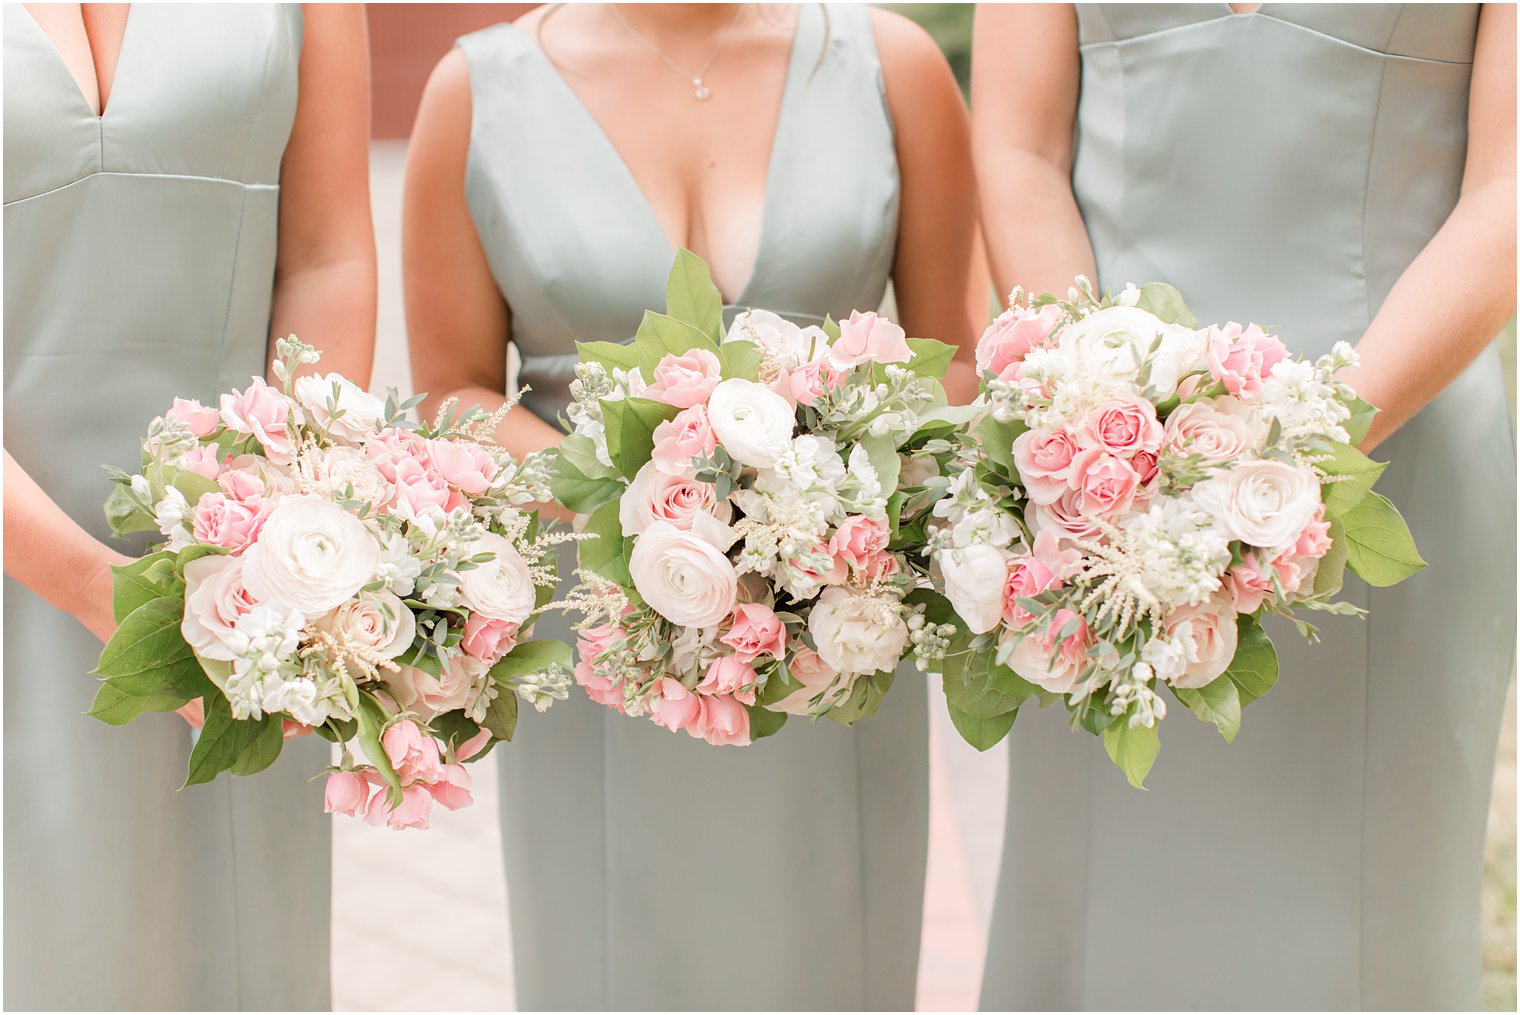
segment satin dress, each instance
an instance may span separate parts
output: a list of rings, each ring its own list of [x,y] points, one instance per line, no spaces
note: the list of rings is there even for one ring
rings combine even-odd
[[[1064,711],[1028,709],[1012,730],[1007,834],[981,998],[984,1009],[1475,1009],[1480,1003],[1480,876],[1495,751],[1515,641],[1515,456],[1501,367],[1493,347],[1373,455],[1391,463],[1377,487],[1401,508],[1429,567],[1397,587],[1374,590],[1348,579],[1344,597],[1371,611],[1367,619],[1323,617],[1321,645],[1306,646],[1289,624],[1268,625],[1282,662],[1275,690],[1248,707],[1234,745],[1176,705],[1163,724],[1162,751],[1142,793],[1130,788],[1095,738],[1067,732]],[[1266,4],[1255,14],[1233,15],[1226,5],[1078,5],[1082,70],[1074,184],[1104,286],[1163,279],[1178,286],[1201,321],[1253,321],[1272,326],[1296,354],[1314,356],[1360,337],[1394,284],[1456,205],[1464,162],[1477,6]]]
[[[582,692],[521,724],[516,740],[498,752],[518,1004],[521,1009],[911,1009],[914,997],[927,845],[927,696],[924,676],[905,666],[878,714],[850,728],[793,718],[776,736],[744,748],[715,747],[593,703]],[[566,406],[578,340],[629,340],[646,308],[662,309],[673,250],[639,188],[608,138],[544,54],[516,28],[506,23],[460,39],[470,72],[473,118],[466,184],[469,209],[510,315],[511,339],[522,355],[523,407],[552,424]],[[762,306],[804,323],[880,305],[894,257],[900,191],[894,137],[867,8],[801,6],[769,170],[762,235],[752,277],[727,311]],[[535,636],[573,638],[564,616],[541,620]]]
[[[110,488],[101,465],[136,471],[140,436],[176,395],[208,401],[264,370],[275,257],[281,159],[295,115],[302,20],[297,5],[132,5],[105,114],[97,118],[51,42],[21,4],[4,9],[4,415],[6,448],[59,506],[96,538],[110,539],[102,508]],[[4,603],[4,1003],[8,1009],[323,1009],[328,1008],[330,835],[320,781],[307,783],[329,760],[328,744],[315,737],[289,743],[275,766],[254,778],[179,789],[185,779],[192,731],[178,715],[150,715],[117,729],[89,717],[101,644],[77,622],[7,578]],[[140,553],[146,539],[120,546]]]

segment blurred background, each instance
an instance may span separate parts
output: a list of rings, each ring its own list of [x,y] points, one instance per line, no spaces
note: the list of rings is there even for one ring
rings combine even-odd
[[[438,811],[430,831],[398,834],[346,818],[335,822],[333,967],[334,1003],[336,1010],[497,1010],[515,1007],[494,764],[476,767],[476,806],[459,812]],[[1006,754],[1001,746],[979,756],[956,736],[941,708],[933,708],[930,852],[917,1006],[919,1010],[975,1010],[1003,830]],[[457,36],[530,11],[534,4],[402,4],[369,4],[374,102],[373,202],[380,261],[380,312],[375,384],[411,391],[406,355],[399,256],[401,184],[408,136],[426,77]],[[1515,706],[1513,681],[1493,789],[1485,864],[1484,991],[1488,1010],[1516,1010]],[[972,15],[971,4],[885,4],[924,26],[938,42],[965,89],[969,81]],[[400,939],[374,933],[373,902],[379,892],[418,929],[449,926],[450,932],[434,950],[425,931]],[[1513,321],[1500,339],[1514,409],[1515,329]],[[436,976],[393,978],[374,975],[375,970],[417,968],[424,963]]]

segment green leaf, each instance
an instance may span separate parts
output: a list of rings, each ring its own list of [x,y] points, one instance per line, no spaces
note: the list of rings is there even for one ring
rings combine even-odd
[[[112,533],[118,537],[124,537],[133,533],[159,530],[155,518],[139,506],[132,496],[128,487],[117,483],[108,496],[104,505],[104,514]]]
[[[991,651],[947,655],[943,676],[943,689],[948,703],[960,713],[981,718],[990,718],[1016,710],[1023,701],[1039,693],[1038,688],[1019,677],[1011,669],[993,663]]]
[[[357,738],[364,750],[365,755],[389,787],[387,799],[393,808],[399,806],[402,797],[400,781],[381,743],[381,735],[391,717],[372,693],[360,690],[358,707],[355,715],[358,725]]]
[[[221,697],[218,688],[209,680],[194,655],[166,663],[162,666],[128,675],[109,678],[102,682],[88,715],[110,725],[122,726],[142,714],[174,711],[193,700],[204,696]]]
[[[626,371],[637,368],[639,364],[638,350],[630,343],[621,343],[602,341],[593,342],[577,342],[576,346],[581,361],[599,363],[610,371],[614,369]]]
[[[881,702],[893,684],[896,675],[891,671],[881,671],[857,679],[849,700],[831,708],[826,714],[829,719],[841,725],[849,726],[862,717],[876,715]]]
[[[285,740],[283,719],[272,717],[261,723],[259,728],[244,744],[240,755],[231,767],[233,776],[245,776],[255,774],[268,768],[280,755]]]
[[[1400,513],[1388,499],[1376,493],[1369,493],[1359,504],[1341,516],[1345,531],[1348,554],[1348,566],[1371,586],[1384,587],[1398,583],[1426,566]]]
[[[554,665],[567,670],[573,665],[573,652],[570,644],[562,641],[539,640],[519,643],[490,669],[489,674],[492,680],[499,682],[523,676],[542,672]]]
[[[678,410],[673,406],[641,398],[630,398],[621,400],[601,402],[609,455],[621,476],[632,480],[640,468],[650,460],[654,442],[653,433],[659,425],[675,416]]]
[[[1154,727],[1138,726],[1132,729],[1125,720],[1110,726],[1103,734],[1104,745],[1112,761],[1123,771],[1131,785],[1144,790],[1143,782],[1159,753],[1160,747],[1158,730]]]
[[[723,379],[743,379],[758,382],[758,370],[762,355],[759,346],[752,342],[738,340],[724,343],[718,350]]]
[[[953,705],[947,705],[949,715],[953,725],[967,743],[979,751],[986,751],[1004,738],[1012,727],[1017,715],[1017,709],[994,716],[988,717],[973,716],[958,709]]]
[[[1320,559],[1316,572],[1312,591],[1315,596],[1332,595],[1341,589],[1349,553],[1344,526],[1338,518],[1330,517],[1329,535],[1331,545],[1325,556]]]
[[[1365,440],[1376,415],[1379,410],[1364,400],[1358,397],[1351,403],[1352,415],[1343,425],[1347,431],[1352,445],[1358,445]]]
[[[1322,485],[1323,497],[1328,515],[1339,516],[1358,505],[1370,491],[1386,467],[1386,463],[1375,463],[1353,446],[1338,443],[1333,445],[1331,454],[1318,462],[1320,468],[1328,475],[1347,478]]]
[[[1232,742],[1239,730],[1241,718],[1241,705],[1238,685],[1228,677],[1223,675],[1199,689],[1172,689],[1175,696],[1196,716],[1203,721],[1213,723],[1219,730],[1226,743]]]
[[[557,454],[552,458],[553,468],[550,480],[550,489],[555,499],[569,510],[578,514],[588,514],[601,505],[618,498],[627,488],[625,482],[618,478],[587,477],[578,466],[562,455]]]
[[[1012,449],[1013,441],[1028,428],[1018,422],[1000,423],[989,413],[973,428],[973,432],[979,439],[985,455],[989,461],[1003,470],[1007,476],[1016,480],[1018,476]]]
[[[901,461],[895,446],[889,438],[868,436],[860,439],[857,444],[864,449],[871,464],[877,473],[882,491],[893,491],[897,488],[901,467]]]
[[[185,584],[176,576],[174,554],[168,551],[160,551],[126,565],[112,566],[113,578],[113,613],[118,624],[139,607],[152,600],[162,598],[183,598]]]
[[[253,765],[268,755],[268,748],[260,742],[270,735],[268,731],[272,726],[275,736],[282,737],[281,720],[267,716],[260,719],[237,720],[232,718],[226,699],[219,695],[207,697],[205,711],[205,723],[191,753],[185,786],[211,782],[220,772]],[[274,759],[269,756],[263,767]]]
[[[554,464],[567,463],[572,466],[582,475],[588,478],[615,478],[617,474],[615,467],[603,463],[597,455],[595,442],[587,435],[579,433],[573,433],[564,438],[556,450],[557,458]]]
[[[632,587],[632,578],[629,569],[629,559],[633,541],[625,539],[619,517],[620,502],[612,501],[599,507],[588,517],[583,531],[597,538],[579,540],[577,545],[580,568],[594,572],[610,582],[626,587]]]
[[[723,298],[712,280],[709,267],[699,256],[684,248],[678,250],[667,283],[667,312],[671,317],[700,331],[716,342],[720,339],[722,330]]]
[[[646,380],[653,380],[655,368],[666,355],[680,356],[695,349],[702,349],[716,356],[719,350],[715,341],[697,328],[671,317],[646,310],[635,337],[635,346],[638,350],[640,370]]]
[[[515,733],[518,717],[518,695],[512,686],[503,684],[498,686],[498,692],[488,706],[482,725],[497,739],[510,741]]]
[[[1253,616],[1242,614],[1237,617],[1237,650],[1225,674],[1238,688],[1240,705],[1244,707],[1268,692],[1276,682],[1279,670],[1277,655],[1269,637]]]
[[[1176,288],[1166,283],[1153,282],[1143,285],[1140,289],[1140,298],[1136,306],[1151,313],[1166,323],[1177,324],[1189,328],[1194,328],[1198,325],[1195,317]]]
[[[121,677],[158,669],[177,660],[191,657],[191,649],[180,632],[184,606],[183,598],[165,597],[150,600],[137,607],[122,621],[103,650],[95,674],[111,677]]]
[[[920,376],[939,379],[944,377],[950,367],[957,347],[933,339],[907,338],[907,343],[913,354],[906,367]]]
[[[959,405],[937,404],[920,413],[919,422],[910,442],[915,445],[925,440],[936,438],[948,438],[959,432],[975,417],[986,410],[982,407],[973,405]]]
[[[756,705],[746,707],[749,714],[751,742],[773,735],[785,725],[788,718],[788,713],[771,711]]]

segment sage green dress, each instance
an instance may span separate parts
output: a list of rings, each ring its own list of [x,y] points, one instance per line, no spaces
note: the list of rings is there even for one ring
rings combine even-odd
[[[99,539],[109,538],[101,506],[110,488],[101,465],[136,469],[140,436],[176,395],[206,400],[263,372],[275,257],[281,157],[294,120],[302,23],[297,5],[132,6],[105,115],[96,117],[50,41],[19,3],[4,9],[4,414],[6,448],[61,508]],[[8,1009],[309,1009],[329,1007],[329,820],[322,812],[322,782],[306,782],[327,763],[326,742],[291,742],[274,768],[254,778],[184,789],[191,729],[176,715],[152,715],[115,729],[88,717],[100,644],[81,625],[8,579],[4,602],[4,1004]]]
[[[1096,739],[1068,732],[1062,710],[1030,710],[1012,729],[1007,837],[981,999],[985,1009],[1472,1009],[1480,1006],[1480,876],[1495,750],[1515,641],[1515,460],[1501,367],[1493,348],[1377,451],[1391,463],[1378,487],[1402,508],[1429,567],[1398,587],[1377,591],[1350,580],[1345,597],[1371,611],[1369,619],[1325,618],[1322,645],[1307,647],[1288,624],[1270,627],[1282,664],[1275,690],[1249,707],[1232,746],[1177,706],[1164,722],[1161,753],[1142,793],[1129,788]],[[1233,15],[1226,5],[1079,5],[1082,72],[1074,184],[1104,286],[1163,279],[1178,286],[1200,318],[1272,324],[1297,354],[1321,355],[1337,340],[1357,341],[1395,282],[1455,206],[1463,168],[1476,6],[1267,4],[1257,14]]]
[[[794,719],[774,737],[745,748],[715,747],[592,703],[578,689],[546,714],[526,716],[513,743],[498,752],[503,776],[502,810],[519,1008],[535,1009],[909,1009],[913,1005],[927,843],[927,693],[921,674],[902,672],[878,715],[852,729]],[[577,340],[629,340],[646,308],[662,308],[673,249],[617,151],[547,58],[519,30],[505,23],[459,40],[470,69],[474,121],[465,189],[471,214],[509,311],[529,411],[553,423],[566,405]],[[761,306],[807,322],[880,304],[894,258],[900,177],[867,8],[802,6],[770,165],[762,236],[754,271],[734,307]],[[570,638],[567,618],[549,618],[535,634]]]

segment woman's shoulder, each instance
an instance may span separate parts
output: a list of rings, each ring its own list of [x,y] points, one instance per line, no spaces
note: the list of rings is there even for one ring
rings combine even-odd
[[[870,25],[884,72],[888,77],[913,75],[936,69],[949,70],[949,65],[938,45],[926,30],[909,18],[901,14],[874,6],[869,9]]]

